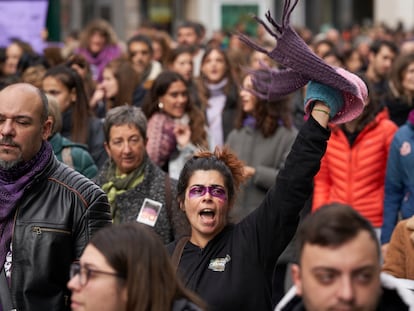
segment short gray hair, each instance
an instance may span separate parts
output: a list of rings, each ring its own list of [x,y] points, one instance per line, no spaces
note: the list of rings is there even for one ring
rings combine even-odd
[[[115,107],[107,111],[103,126],[104,128],[105,140],[108,144],[110,138],[109,136],[112,126],[128,125],[132,125],[136,127],[139,131],[144,140],[146,140],[147,119],[141,109],[137,107],[126,105]]]

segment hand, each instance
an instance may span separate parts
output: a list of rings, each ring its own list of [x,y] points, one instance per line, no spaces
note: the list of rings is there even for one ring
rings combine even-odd
[[[178,146],[182,148],[189,144],[191,139],[191,130],[189,126],[184,124],[176,123],[174,129],[174,134],[176,138]]]
[[[102,86],[103,85],[99,84],[93,94],[90,100],[89,104],[90,108],[94,109],[98,103],[98,102],[103,100],[105,97],[105,91]]]
[[[247,178],[251,178],[255,173],[256,171],[254,167],[248,166],[244,166],[243,169],[243,175],[247,177]]]

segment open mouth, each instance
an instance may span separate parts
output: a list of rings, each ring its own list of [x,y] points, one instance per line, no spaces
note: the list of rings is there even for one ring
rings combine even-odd
[[[202,219],[208,221],[210,221],[214,219],[215,213],[213,210],[209,209],[205,209],[201,210],[199,214]]]

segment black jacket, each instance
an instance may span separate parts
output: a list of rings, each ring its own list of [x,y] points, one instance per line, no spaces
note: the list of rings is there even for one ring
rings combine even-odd
[[[24,190],[24,194],[17,204],[12,241],[12,256],[11,293],[14,306],[18,311],[29,310],[69,310],[70,300],[70,293],[66,286],[69,279],[69,267],[72,262],[80,257],[83,250],[94,232],[111,223],[110,209],[105,193],[96,185],[84,176],[61,163],[53,155],[44,170],[34,178],[34,182]]]

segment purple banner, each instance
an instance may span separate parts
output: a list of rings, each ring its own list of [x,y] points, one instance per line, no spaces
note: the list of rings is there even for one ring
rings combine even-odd
[[[41,36],[42,32],[46,27],[46,22],[48,2],[47,0],[40,0],[32,1],[28,0],[24,1],[10,1],[0,0],[0,46],[7,46],[9,43],[11,38],[18,38],[30,44],[36,52],[42,52],[45,43],[43,41]]]

